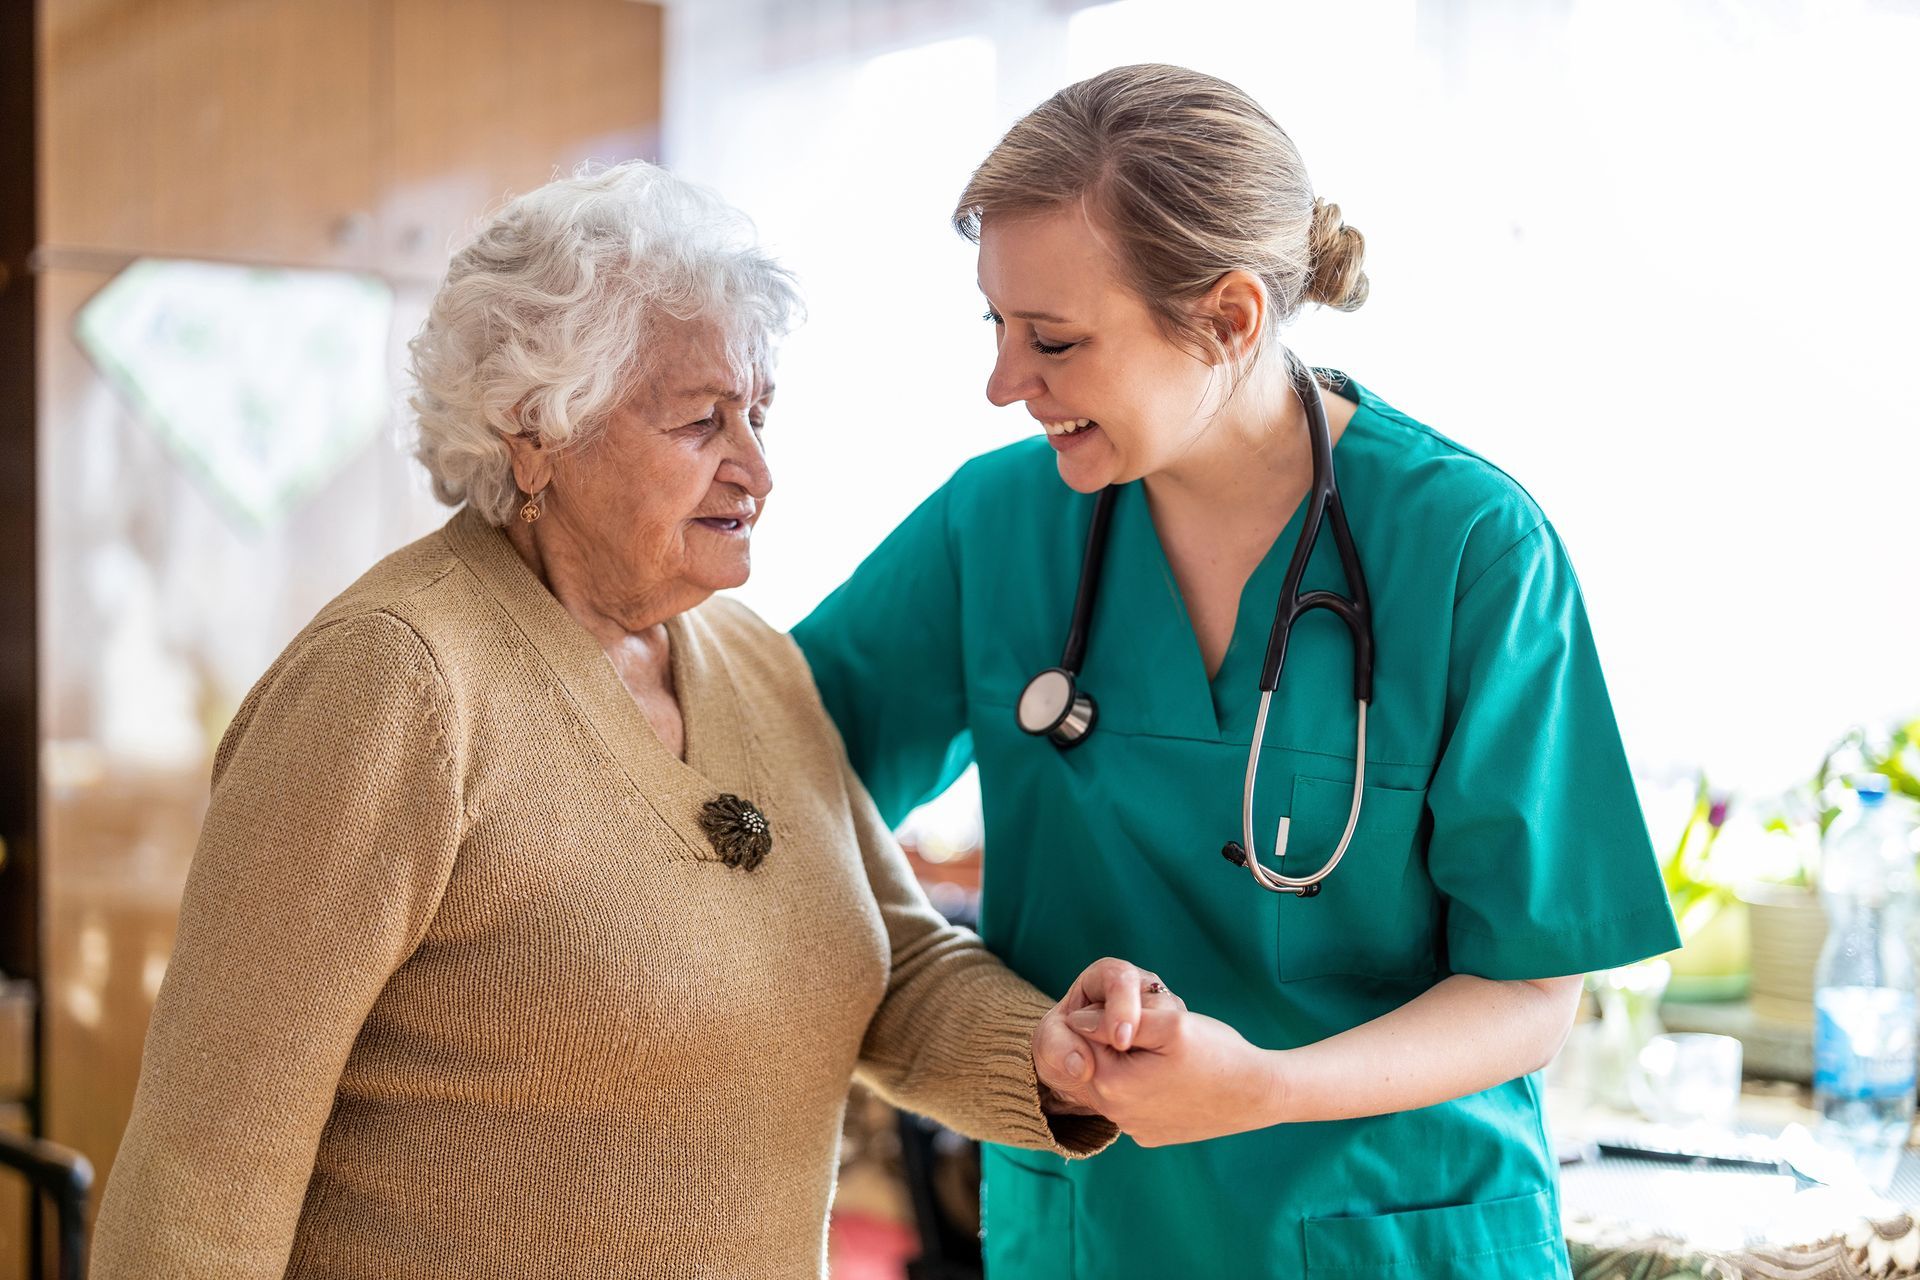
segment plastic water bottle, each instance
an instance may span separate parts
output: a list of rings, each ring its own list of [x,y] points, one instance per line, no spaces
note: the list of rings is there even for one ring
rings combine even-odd
[[[1815,1100],[1829,1130],[1844,1141],[1865,1146],[1903,1145],[1914,1115],[1916,1083],[1916,1024],[1915,965],[1905,937],[1905,915],[1916,877],[1912,826],[1888,801],[1885,779],[1874,777],[1856,783],[1857,807],[1828,830],[1819,877],[1830,928],[1815,971]]]

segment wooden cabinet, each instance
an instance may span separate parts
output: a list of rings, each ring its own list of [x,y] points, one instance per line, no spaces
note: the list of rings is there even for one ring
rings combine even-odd
[[[384,201],[378,215],[384,265],[397,276],[438,276],[449,251],[505,196],[537,186],[587,160],[657,158],[661,84],[662,14],[657,6],[615,0],[399,0],[392,6],[392,107]]]
[[[402,435],[384,431],[274,528],[253,531],[233,523],[133,407],[99,375],[74,337],[75,317],[110,279],[107,273],[52,268],[39,274],[39,563],[42,876],[40,894],[42,1001],[41,1101],[46,1136],[84,1153],[104,1180],[130,1113],[148,1021],[170,955],[181,894],[207,802],[212,751],[241,699],[281,647],[321,606],[385,553],[437,526],[448,513],[421,490]],[[426,288],[401,286],[395,296],[393,377],[399,377],[397,340],[420,323]],[[0,1259],[9,1253],[0,1215]]]
[[[381,555],[443,520],[394,431],[360,452],[276,529],[249,532],[223,519],[185,468],[91,364],[72,336],[77,313],[125,262],[151,255],[377,271],[394,283],[390,375],[400,385],[404,338],[417,327],[452,244],[506,193],[536,186],[583,160],[654,156],[660,108],[662,20],[658,6],[614,0],[38,0],[39,230],[34,309],[37,528],[41,816],[39,907],[44,1031],[39,1088],[46,1136],[83,1150],[104,1180],[132,1102],[147,1019],[169,955],[179,896],[205,802],[211,749],[240,696],[311,613]],[[185,729],[133,751],[109,728],[129,716],[128,684],[171,689],[165,721]],[[18,1231],[0,1198],[0,1272],[17,1253]]]
[[[373,244],[367,220],[377,193],[384,86],[376,51],[387,6],[378,0],[161,0],[48,0],[41,4],[41,240],[61,249],[342,266],[370,266]]]
[[[28,1191],[23,1180],[10,1175],[0,1178],[0,1280],[27,1280],[28,1265],[24,1247],[29,1222]],[[0,1101],[0,1132],[21,1136],[30,1135],[30,1127],[25,1107]],[[16,1242],[20,1247],[8,1247]]]
[[[658,7],[624,0],[158,0],[47,0],[42,5],[42,243],[89,266],[141,254],[377,270],[400,278],[434,279],[454,243],[503,195],[535,186],[587,159],[651,158],[656,154],[661,95],[662,13]]]

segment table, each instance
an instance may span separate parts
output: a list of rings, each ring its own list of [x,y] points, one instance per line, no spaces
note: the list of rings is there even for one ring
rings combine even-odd
[[[1906,1207],[1920,1205],[1920,1149],[1884,1152],[1853,1177],[1837,1153],[1817,1150],[1809,1136],[1818,1124],[1804,1090],[1792,1084],[1748,1082],[1732,1132],[1718,1139],[1786,1137],[1785,1149],[1800,1153],[1835,1185],[1809,1188],[1782,1174],[1688,1167],[1612,1157],[1562,1168],[1564,1227],[1577,1280],[1920,1280],[1920,1225]],[[1556,1142],[1565,1145],[1609,1137],[1658,1137],[1635,1118],[1594,1103],[1585,1092],[1548,1088],[1548,1113]]]

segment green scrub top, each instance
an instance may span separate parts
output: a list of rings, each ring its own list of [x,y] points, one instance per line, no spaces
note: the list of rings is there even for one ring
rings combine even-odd
[[[1336,473],[1371,592],[1378,651],[1364,799],[1354,843],[1315,899],[1267,893],[1219,852],[1240,834],[1241,791],[1274,604],[1303,519],[1297,511],[1245,588],[1225,661],[1211,681],[1138,482],[1120,493],[1080,687],[1098,700],[1099,723],[1085,744],[1066,752],[1017,728],[1014,707],[1028,678],[1060,661],[1093,501],[1059,481],[1050,447],[1038,438],[974,459],[927,500],[795,632],[858,772],[891,822],[978,762],[986,827],[981,934],[992,951],[1041,989],[1059,994],[1097,957],[1119,955],[1156,971],[1193,1009],[1227,1021],[1255,1045],[1278,1049],[1319,1041],[1403,1005],[1451,973],[1530,980],[1619,966],[1679,945],[1571,567],[1553,528],[1518,483],[1337,373],[1333,385],[1359,407],[1335,450]],[[1530,1075],[1446,1104],[1365,1119],[1284,1125],[1201,1143],[1146,1150],[1126,1139],[1085,1162],[993,1145],[984,1151],[984,1246],[990,1280],[1119,1280],[1182,1274],[1399,1280],[1534,1280],[1569,1275],[1539,1079]],[[1348,631],[1319,610],[1298,624],[1272,710],[1259,773],[1257,837],[1270,860],[1275,819],[1292,815],[1290,875],[1317,868],[1337,844],[1351,803],[1355,723]],[[1319,538],[1304,587],[1346,590],[1331,536]]]

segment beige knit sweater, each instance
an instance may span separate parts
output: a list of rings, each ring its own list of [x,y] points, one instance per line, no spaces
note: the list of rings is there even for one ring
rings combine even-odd
[[[1105,1122],[1043,1118],[1029,1054],[1031,1026],[1051,1003],[933,912],[855,778],[795,647],[740,606],[719,599],[669,622],[672,669],[686,728],[685,762],[662,746],[598,647],[520,561],[501,533],[464,511],[443,529],[384,560],[313,620],[251,692],[217,753],[210,810],[185,893],[177,942],[149,1033],[134,1114],[107,1185],[95,1239],[95,1280],[183,1277],[798,1277],[824,1274],[825,1230],[845,1094],[856,1073],[896,1101],[987,1139],[1084,1155],[1113,1137]],[[701,805],[720,791],[751,798],[771,819],[773,852],[751,873],[719,862],[697,819]]]

